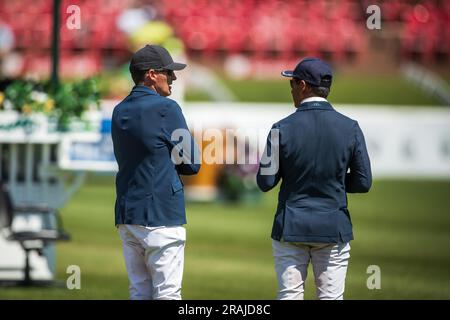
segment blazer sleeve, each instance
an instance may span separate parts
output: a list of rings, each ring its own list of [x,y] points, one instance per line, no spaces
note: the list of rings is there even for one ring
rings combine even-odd
[[[192,175],[198,173],[200,169],[200,153],[197,145],[189,130],[181,109],[175,101],[171,101],[168,105],[163,118],[163,130],[165,134],[172,160],[175,164],[176,169],[179,174],[186,175]]]
[[[280,129],[276,123],[272,128],[268,136],[265,149],[260,161],[259,168],[257,175],[257,185],[263,192],[267,192],[273,188],[277,185],[281,178],[280,155],[281,155],[280,148]]]
[[[355,144],[352,156],[349,163],[349,171],[346,175],[345,182],[346,187],[346,191],[350,193],[364,193],[368,192],[371,186],[372,182],[372,177],[370,161],[365,142],[364,136],[357,122],[355,124]]]

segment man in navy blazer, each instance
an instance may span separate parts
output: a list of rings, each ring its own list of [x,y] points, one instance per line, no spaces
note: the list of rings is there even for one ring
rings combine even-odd
[[[330,91],[332,80],[332,70],[328,64],[317,58],[305,58],[296,66],[295,70],[282,72],[283,76],[291,78],[290,84],[296,112],[274,124],[268,138],[265,152],[261,160],[257,181],[259,188],[265,192],[273,188],[282,180],[272,232],[272,244],[279,287],[277,299],[303,299],[304,286],[308,265],[312,262],[317,290],[317,298],[322,299],[343,299],[345,280],[349,257],[349,241],[353,240],[352,225],[347,205],[347,193],[364,193],[369,191],[372,181],[370,163],[363,134],[357,122],[337,112],[326,99]]]
[[[155,45],[147,45],[133,55],[130,65],[130,71],[135,85],[129,95],[114,108],[112,119],[112,136],[115,156],[118,163],[119,170],[116,177],[115,223],[121,236],[125,261],[130,283],[130,299],[181,299],[181,288],[184,260],[185,230],[186,218],[183,185],[179,175],[195,175],[200,169],[198,150],[188,128],[180,107],[175,101],[166,97],[171,94],[172,84],[177,78],[174,71],[185,69],[185,64],[175,63],[166,49]]]

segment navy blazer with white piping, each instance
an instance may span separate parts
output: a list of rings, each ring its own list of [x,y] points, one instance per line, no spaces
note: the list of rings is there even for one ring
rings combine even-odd
[[[161,226],[176,226],[186,224],[186,219],[183,185],[178,174],[190,175],[199,172],[198,149],[189,131],[181,109],[175,101],[160,95],[153,90],[145,86],[137,85],[126,98],[115,107],[112,118],[112,137],[114,148],[114,152],[119,168],[116,178],[115,224],[130,224],[154,227]],[[180,151],[184,160],[182,164],[175,164],[171,157],[173,148]],[[188,135],[188,139],[179,139],[173,140],[172,133],[177,129],[184,129]]]
[[[347,205],[347,192],[368,192],[372,182],[370,163],[363,134],[357,122],[339,113],[326,101],[311,101],[302,103],[293,114],[274,124],[272,128],[279,130],[279,145],[271,145],[270,134],[266,146],[268,156],[279,146],[279,163],[277,172],[269,175],[263,174],[261,170],[273,165],[273,161],[265,163],[262,159],[257,176],[257,183],[262,191],[269,191],[282,179],[272,233],[272,239],[290,242],[306,242],[329,243],[347,242],[353,239],[352,225]]]

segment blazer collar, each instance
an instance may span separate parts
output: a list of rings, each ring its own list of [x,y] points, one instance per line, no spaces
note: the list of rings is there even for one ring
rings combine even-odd
[[[296,111],[317,110],[334,110],[334,109],[331,104],[327,101],[307,101],[309,102],[304,102],[300,104]]]
[[[157,92],[143,85],[135,85],[132,89],[131,93],[137,92],[141,92],[153,95],[160,95]]]

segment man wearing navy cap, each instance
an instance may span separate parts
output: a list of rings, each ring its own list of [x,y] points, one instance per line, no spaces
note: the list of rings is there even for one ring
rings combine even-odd
[[[337,112],[326,99],[330,91],[333,76],[330,66],[319,58],[304,58],[293,71],[283,71],[281,75],[290,78],[291,92],[296,110],[293,114],[274,124],[268,138],[266,148],[257,176],[257,182],[260,189],[265,192],[273,188],[282,180],[272,232],[272,244],[278,283],[278,299],[303,299],[305,282],[309,263],[312,262],[318,299],[343,299],[350,247],[349,243],[353,238],[351,218],[347,206],[347,193],[364,193],[369,191],[372,181],[370,163],[363,134],[357,122]]]
[[[183,185],[179,175],[189,175],[198,173],[200,167],[197,147],[189,131],[180,107],[175,101],[166,97],[171,94],[172,84],[177,78],[174,72],[186,68],[185,64],[174,62],[166,48],[154,45],[148,45],[133,54],[130,65],[130,72],[135,85],[129,95],[114,108],[112,119],[112,136],[115,156],[118,163],[119,170],[116,177],[115,223],[118,228],[123,246],[123,251],[130,284],[130,299],[181,299],[181,287],[184,261],[185,229],[186,220]]]

